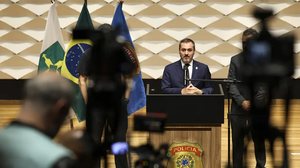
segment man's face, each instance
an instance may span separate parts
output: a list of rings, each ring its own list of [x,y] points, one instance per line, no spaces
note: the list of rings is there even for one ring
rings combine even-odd
[[[180,56],[183,63],[186,64],[190,63],[192,60],[195,52],[194,47],[192,42],[188,42],[186,43],[181,43],[179,50]]]

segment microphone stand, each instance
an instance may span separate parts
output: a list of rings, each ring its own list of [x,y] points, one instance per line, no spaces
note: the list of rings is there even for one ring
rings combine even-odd
[[[188,83],[190,79],[188,78],[187,73],[188,67],[186,66],[184,66],[184,85],[186,86],[190,85]]]
[[[228,124],[228,156],[228,168],[231,168],[231,159],[230,144],[230,127],[231,121],[230,116],[231,118],[231,113],[230,104],[231,106],[230,99],[230,93],[229,95],[230,86],[228,85],[233,84],[242,83],[244,82],[234,79],[223,79],[225,80],[217,79],[189,79],[185,78],[186,81],[194,81],[209,82],[213,82],[217,83],[226,84],[227,98],[228,114],[227,112]]]

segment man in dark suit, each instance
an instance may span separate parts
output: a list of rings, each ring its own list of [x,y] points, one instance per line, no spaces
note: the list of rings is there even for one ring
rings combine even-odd
[[[208,66],[193,59],[195,51],[195,44],[193,40],[188,38],[184,38],[186,39],[181,40],[179,44],[179,48],[180,60],[170,64],[165,67],[161,83],[161,88],[163,93],[174,94],[193,95],[210,94],[213,90],[209,83],[199,80],[191,81],[187,79],[211,79],[211,75]]]
[[[250,119],[249,115],[250,115],[251,104],[250,99],[251,99],[251,95],[249,86],[244,83],[234,83],[230,85],[230,89],[229,91],[232,97],[231,114],[232,139],[233,143],[233,168],[240,168],[244,167],[243,163],[244,149],[245,149],[244,142],[244,137],[245,139],[248,135],[250,131],[254,143],[256,162],[256,168],[262,168],[265,166],[266,160],[265,148],[264,139],[257,134],[251,127]],[[239,81],[243,81],[242,69],[241,71],[243,60],[244,62],[243,52],[236,55],[231,58],[228,79]],[[247,40],[257,37],[257,31],[253,29],[248,29],[243,32],[242,39],[243,49],[245,52]],[[264,95],[265,94],[264,89],[259,88],[254,92],[256,101],[263,101]]]

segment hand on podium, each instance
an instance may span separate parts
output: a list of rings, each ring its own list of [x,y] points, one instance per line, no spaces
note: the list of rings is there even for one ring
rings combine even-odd
[[[193,86],[193,84],[189,84],[189,85],[181,90],[181,94],[184,95],[201,95],[203,94],[202,90],[197,88],[198,87]]]

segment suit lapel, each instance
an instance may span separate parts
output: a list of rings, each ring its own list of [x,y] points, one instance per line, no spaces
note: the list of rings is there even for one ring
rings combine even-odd
[[[174,75],[178,76],[179,81],[181,81],[183,86],[184,82],[184,73],[182,67],[180,59],[178,62],[177,60],[176,67],[176,74]]]
[[[193,68],[192,75],[191,79],[200,79],[201,77],[199,70],[200,70],[200,65],[194,60],[193,64]],[[200,81],[192,81],[192,84],[196,86],[199,82]]]

